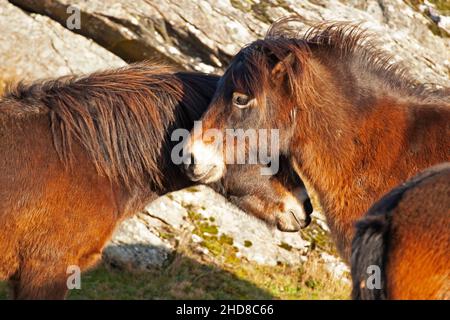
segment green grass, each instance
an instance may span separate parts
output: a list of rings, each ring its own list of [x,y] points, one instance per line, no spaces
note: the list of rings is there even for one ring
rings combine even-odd
[[[180,245],[177,252],[166,267],[162,269],[155,268],[144,273],[136,273],[115,269],[102,265],[95,269],[83,274],[81,282],[82,290],[71,290],[68,299],[232,299],[349,299],[350,291],[349,284],[334,278],[327,271],[324,264],[318,259],[319,251],[313,250],[310,255],[307,262],[300,266],[292,266],[281,264],[274,266],[262,266],[235,256],[237,251],[233,244],[232,238],[225,235],[219,236],[202,234],[199,228],[195,230],[205,239],[199,244],[189,243]],[[0,300],[8,297],[6,283],[0,283]],[[198,249],[199,245],[210,250],[207,255],[200,253]]]
[[[161,270],[156,269],[145,273],[134,273],[112,269],[103,265],[92,271],[85,273],[82,278],[82,290],[71,290],[68,299],[223,299],[347,299],[349,295],[349,286],[333,279],[317,262],[307,263],[301,267],[296,267],[281,265],[273,267],[256,265],[247,261],[242,261],[219,268],[212,264],[201,263],[184,256],[178,256],[167,269]],[[0,299],[7,299],[7,287],[5,283],[0,283]]]
[[[191,237],[189,232],[183,240],[174,242],[178,249],[165,268],[160,269],[156,268],[143,273],[137,273],[115,269],[102,265],[95,269],[83,274],[81,281],[82,290],[71,290],[68,299],[348,299],[350,294],[349,284],[331,276],[322,261],[318,258],[320,253],[319,249],[331,252],[331,245],[324,235],[312,228],[308,237],[316,242],[310,253],[307,262],[302,265],[292,266],[281,264],[274,266],[262,266],[238,257],[233,238],[225,234],[220,234],[214,220],[203,216],[195,206],[184,205],[189,209],[188,217],[194,228],[191,233],[198,235],[203,240],[198,244],[185,240]],[[0,300],[8,297],[6,283],[0,283]],[[173,238],[173,230],[166,230],[165,238]],[[290,245],[282,243],[281,247],[287,250],[293,250]],[[198,246],[208,250],[208,254],[201,253]],[[248,240],[244,246],[251,247],[252,243]]]

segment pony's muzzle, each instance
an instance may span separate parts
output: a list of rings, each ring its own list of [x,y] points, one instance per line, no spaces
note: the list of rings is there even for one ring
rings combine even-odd
[[[203,180],[207,179],[211,172],[214,171],[215,166],[213,165],[200,165],[192,163],[184,165],[184,169],[187,175],[191,180],[196,182],[198,181],[203,182]]]
[[[221,179],[225,172],[225,165],[223,161],[222,155],[213,145],[204,143],[201,141],[195,141],[188,146],[186,155],[185,156],[188,161],[184,166],[185,173],[192,181],[204,183],[211,183]]]
[[[303,190],[300,197],[298,192],[293,192],[297,194],[297,198],[287,197],[285,200],[285,210],[277,215],[277,227],[280,231],[287,232],[296,232],[303,228],[306,228],[311,222],[311,216],[313,209],[310,199],[307,195]]]
[[[277,218],[277,227],[280,231],[287,232],[296,232],[306,227],[310,224],[311,220],[310,216],[304,214],[303,210],[299,211],[294,209],[290,209],[286,212],[283,212],[280,217]]]
[[[184,165],[184,170],[186,174],[192,181],[196,182],[207,183],[211,183],[216,181],[220,179],[223,175],[223,169],[220,165],[212,163],[206,162],[202,162],[195,159],[193,154],[189,154],[190,162]]]

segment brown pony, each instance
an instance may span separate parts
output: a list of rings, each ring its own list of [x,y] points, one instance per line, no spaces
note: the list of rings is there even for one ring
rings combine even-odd
[[[161,195],[193,184],[171,160],[171,150],[175,143],[171,139],[171,132],[178,127],[189,130],[206,109],[216,87],[218,77],[192,73],[174,73],[169,68],[143,63],[116,70],[96,73],[82,77],[67,77],[28,85],[20,84],[5,94],[0,103],[0,279],[10,279],[15,299],[63,299],[67,293],[66,272],[69,265],[77,265],[83,270],[95,264],[100,258],[103,247],[120,221],[142,209],[145,204]],[[298,183],[287,169],[275,177],[258,178],[259,166],[242,166],[231,167],[225,179],[212,186],[245,210],[285,230],[298,230],[301,222],[309,219],[291,192]]]
[[[369,209],[368,213],[356,224],[356,232],[352,246],[352,257],[351,261],[354,299],[388,299],[393,297],[401,299],[450,299],[450,162],[430,168],[391,191]],[[370,266],[380,266],[379,287],[369,286],[371,272],[368,273]],[[443,245],[434,245],[434,241],[442,241]],[[432,249],[425,244],[433,244]]]
[[[220,131],[229,128],[279,129],[280,153],[289,158],[292,166],[306,185],[309,194],[316,194],[325,213],[338,248],[343,258],[349,262],[355,222],[384,194],[400,183],[424,169],[438,163],[450,161],[450,105],[449,90],[432,88],[418,83],[399,64],[393,64],[389,56],[378,50],[369,37],[357,27],[346,24],[329,24],[313,27],[303,37],[295,33],[289,22],[295,22],[296,18],[288,18],[273,24],[265,39],[255,41],[242,49],[234,58],[221,79],[210,107],[202,118],[203,131],[214,128]],[[188,147],[196,164],[189,167],[188,174],[195,179],[202,175],[203,180],[213,181],[224,173],[224,154],[200,135],[194,135]],[[435,234],[435,242],[422,245],[439,251],[438,247],[447,245],[447,234]],[[202,159],[210,159],[209,164],[202,163]],[[434,219],[444,218],[438,214]]]

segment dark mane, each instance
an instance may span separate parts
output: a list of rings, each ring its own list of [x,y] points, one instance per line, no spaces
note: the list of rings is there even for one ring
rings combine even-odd
[[[39,113],[46,114],[50,119],[54,145],[59,156],[68,166],[74,163],[72,148],[74,141],[78,142],[87,152],[99,172],[114,181],[120,181],[129,186],[136,184],[153,184],[156,188],[161,187],[165,179],[160,170],[170,165],[171,131],[176,128],[190,129],[194,120],[198,120],[206,109],[215,89],[217,77],[191,73],[175,73],[169,68],[144,62],[111,71],[99,72],[80,77],[70,76],[48,81],[40,81],[29,84],[20,83],[5,94],[4,99],[17,101],[13,110],[5,110],[0,103],[0,112],[25,115]],[[160,163],[164,158],[167,163]]]
[[[267,81],[268,73],[265,71],[277,61],[283,60],[288,54],[293,54],[297,61],[294,65],[286,65],[286,70],[291,88],[293,93],[302,94],[298,91],[301,86],[298,79],[299,72],[311,75],[315,71],[309,69],[305,61],[311,53],[319,50],[325,56],[333,60],[338,60],[356,66],[371,79],[375,79],[388,89],[423,101],[448,100],[449,90],[436,84],[422,84],[412,77],[406,67],[401,63],[395,63],[391,55],[382,50],[372,34],[362,29],[357,25],[344,22],[318,24],[309,28],[305,33],[300,33],[294,24],[304,21],[297,17],[288,17],[275,22],[270,28],[263,40],[258,40],[247,46],[236,56],[234,61],[243,61],[247,70],[229,70],[233,74],[237,74],[241,77],[233,77],[235,87],[244,86],[250,89],[250,93],[257,97],[261,94],[261,81]]]

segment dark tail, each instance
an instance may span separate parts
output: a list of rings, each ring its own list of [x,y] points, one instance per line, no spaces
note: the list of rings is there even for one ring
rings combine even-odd
[[[359,300],[373,300],[388,299],[387,291],[386,268],[388,256],[389,244],[392,238],[391,218],[394,210],[402,198],[404,193],[408,190],[415,187],[426,179],[430,178],[444,170],[449,170],[450,166],[447,163],[429,168],[401,185],[392,190],[373,205],[366,214],[356,225],[356,230],[352,245],[351,268],[351,272],[353,284],[352,298]],[[379,277],[376,282],[375,276]],[[380,286],[374,286],[375,283]]]
[[[353,285],[352,298],[356,300],[382,300],[386,299],[386,277],[385,273],[386,257],[388,242],[390,218],[389,212],[385,211],[370,211],[365,217],[356,224],[356,231],[352,245],[351,268],[351,273]]]
[[[394,189],[382,198],[371,207],[367,213],[356,225],[356,230],[352,245],[351,268],[351,272],[353,285],[352,298],[356,300],[382,300],[387,299],[386,276],[386,268],[391,228],[391,219],[393,210],[400,201],[404,193],[411,185],[407,183]]]

